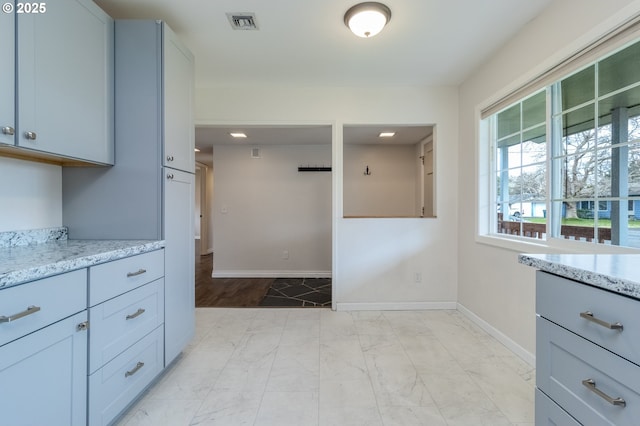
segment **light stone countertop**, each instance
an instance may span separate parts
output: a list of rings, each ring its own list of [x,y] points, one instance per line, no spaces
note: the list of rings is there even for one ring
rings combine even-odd
[[[634,298],[640,299],[640,254],[519,254],[519,263],[527,265],[549,273],[577,281]]]
[[[138,254],[160,249],[164,247],[164,241],[136,240],[70,240],[62,239],[37,244],[21,245],[0,248],[0,289],[34,280],[43,278]]]

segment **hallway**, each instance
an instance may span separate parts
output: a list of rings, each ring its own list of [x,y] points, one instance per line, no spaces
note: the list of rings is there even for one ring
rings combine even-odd
[[[196,255],[195,276],[195,295],[196,307],[331,307],[331,278],[212,278],[211,273],[213,262],[213,253],[204,256]]]

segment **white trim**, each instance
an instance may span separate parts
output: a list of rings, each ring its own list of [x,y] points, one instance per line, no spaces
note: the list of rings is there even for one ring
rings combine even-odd
[[[370,302],[340,303],[339,301],[336,305],[336,311],[367,311],[378,310],[382,311],[403,310],[455,310],[457,302]]]
[[[267,270],[240,270],[218,271],[214,270],[212,273],[212,278],[331,278],[332,274],[331,271],[297,271],[285,270],[281,271]]]
[[[506,335],[479,317],[461,304],[457,303],[457,310],[482,329],[501,343],[528,364],[534,368],[536,359],[535,355],[529,352]]]

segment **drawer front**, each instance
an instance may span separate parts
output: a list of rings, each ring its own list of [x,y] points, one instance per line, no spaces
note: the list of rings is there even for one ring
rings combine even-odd
[[[541,390],[582,424],[591,425],[635,425],[640,417],[640,367],[548,321],[537,316],[537,346],[536,369],[537,386]],[[622,398],[626,405],[616,405],[605,399],[608,395],[610,399]],[[594,384],[582,383],[587,380],[591,380]]]
[[[620,295],[569,280],[546,273],[538,271],[536,283],[536,311],[539,315],[588,339],[631,361],[640,364],[640,323],[637,319],[640,308],[640,302]],[[621,323],[622,329],[611,329],[595,321],[603,321],[610,324]],[[593,313],[591,317],[585,314],[588,312]]]
[[[0,346],[69,316],[86,309],[87,291],[87,273],[85,268],[67,273],[0,290]]]
[[[96,372],[89,376],[89,424],[93,426],[107,425],[121,413],[153,380],[163,370],[163,327],[160,326]]]
[[[164,319],[164,279],[161,278],[122,295],[90,308],[89,313],[90,324],[89,367],[90,374],[105,364],[163,323]]]
[[[538,389],[535,390],[535,426],[580,426],[580,423],[578,422],[565,411]]]
[[[107,300],[126,292],[158,279],[164,276],[164,250],[157,250],[150,252],[121,259],[95,266],[89,268],[89,306],[93,306]]]

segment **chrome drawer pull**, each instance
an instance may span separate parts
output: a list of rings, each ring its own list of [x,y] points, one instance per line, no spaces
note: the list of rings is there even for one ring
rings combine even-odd
[[[134,314],[130,314],[126,316],[126,320],[128,320],[133,319],[139,316],[145,312],[145,309],[141,308],[139,308]]]
[[[126,378],[133,375],[141,369],[144,365],[144,363],[142,362],[138,362],[135,367],[131,371],[127,371],[125,374],[125,378]]]
[[[0,316],[0,323],[8,323],[32,314],[37,312],[41,310],[41,308],[37,306],[29,306],[26,310],[8,317],[6,316]]]
[[[593,313],[589,311],[585,311],[580,313],[580,317],[604,327],[610,329],[623,331],[623,325],[618,322],[612,324],[599,319],[595,317]]]
[[[613,398],[609,396],[603,392],[601,390],[597,389],[595,381],[592,379],[586,379],[582,380],[582,384],[590,390],[605,400],[612,405],[626,407],[626,402],[623,398],[617,397],[619,398]]]
[[[127,277],[131,277],[143,274],[147,272],[145,269],[139,269],[139,270],[135,272],[131,272],[127,273]]]

